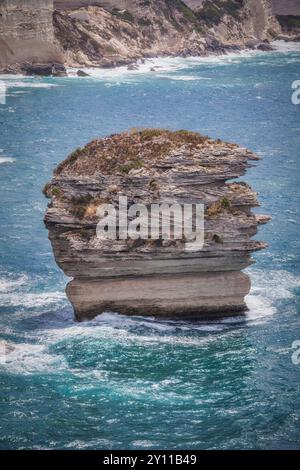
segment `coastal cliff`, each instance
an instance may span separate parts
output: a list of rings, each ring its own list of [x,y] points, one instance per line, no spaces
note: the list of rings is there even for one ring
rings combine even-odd
[[[258,225],[269,221],[268,217],[254,215],[250,208],[258,206],[257,196],[247,184],[239,182],[227,183],[227,181],[240,177],[258,157],[246,149],[235,145],[206,137],[194,132],[182,131],[173,132],[159,129],[146,129],[141,131],[135,130],[92,141],[82,149],[78,149],[56,168],[53,178],[45,187],[44,194],[51,199],[45,216],[45,220],[56,261],[65,274],[73,278],[66,291],[78,321],[89,319],[109,309],[125,314],[191,318],[231,315],[247,309],[244,300],[250,289],[250,278],[241,271],[252,263],[251,252],[267,247],[264,243],[250,239],[256,234]],[[99,236],[96,225],[104,218],[99,208],[109,203],[117,209],[120,194],[128,198],[128,207],[134,204],[143,204],[148,208],[153,204],[202,204],[204,208],[204,245],[195,249],[187,249],[187,240],[184,236],[177,239],[165,239],[161,236],[154,240],[146,237],[119,239]]]
[[[281,31],[280,26],[273,13],[271,0],[228,0],[217,0],[213,1],[209,0],[205,0],[201,5],[200,9],[196,10],[199,16],[209,29],[209,31],[218,42],[225,44],[236,44],[242,47],[248,47],[252,45],[257,45],[257,42],[269,41],[277,37]]]
[[[198,2],[188,2],[191,7],[179,0],[153,0],[143,1],[133,0],[123,2],[122,6],[116,7],[116,2],[77,2],[78,7],[70,12],[70,8],[63,10],[64,2],[58,2],[59,9],[54,14],[54,24],[56,37],[64,52],[67,64],[73,66],[108,66],[125,64],[141,58],[163,55],[206,55],[210,53],[224,53],[230,50],[238,50],[247,47],[261,47],[267,50],[269,45],[265,44],[282,32],[280,26],[272,12],[269,0],[222,0]]]
[[[273,14],[270,0],[219,0],[189,1],[185,3],[180,0],[96,0],[74,0],[70,1],[56,0],[3,0],[0,5],[0,71],[39,73],[43,73],[43,67],[39,69],[36,65],[45,64],[44,70],[45,74],[52,74],[52,64],[63,64],[67,66],[82,67],[86,66],[107,67],[131,63],[147,57],[180,55],[185,56],[210,54],[242,49],[246,47],[259,48],[265,50],[272,49],[267,42],[281,34],[280,25]],[[58,67],[58,74],[63,73],[62,69]]]
[[[26,66],[30,70],[31,64],[49,64],[48,69],[48,74],[52,73],[52,68],[53,64],[62,64],[64,60],[63,53],[60,48],[55,42],[53,23],[53,0],[2,0],[0,3],[0,70],[8,72],[26,72]],[[41,73],[45,74],[47,68],[41,69]]]

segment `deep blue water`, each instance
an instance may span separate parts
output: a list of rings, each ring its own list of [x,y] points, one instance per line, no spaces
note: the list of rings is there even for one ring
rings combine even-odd
[[[35,79],[12,77],[1,78],[9,85],[6,105],[0,105],[0,221],[0,310],[1,338],[13,344],[15,349],[0,366],[1,435],[0,448],[91,448],[264,449],[300,447],[300,367],[291,362],[293,340],[300,340],[299,305],[300,296],[299,235],[299,209],[300,107],[291,104],[291,82],[300,78],[300,52],[294,52],[202,60],[182,59],[160,61],[164,68],[155,73],[136,73],[117,70],[97,72],[93,78]],[[180,323],[128,318],[112,313],[104,314],[89,324],[75,324],[71,308],[64,296],[66,279],[56,265],[43,223],[43,215],[47,203],[40,190],[51,177],[53,169],[69,152],[93,138],[133,127],[147,126],[190,129],[247,146],[264,158],[243,178],[260,193],[261,211],[272,215],[273,221],[260,229],[258,238],[269,242],[269,249],[255,255],[257,263],[249,269],[253,287],[248,299],[249,311],[246,317],[211,323]]]

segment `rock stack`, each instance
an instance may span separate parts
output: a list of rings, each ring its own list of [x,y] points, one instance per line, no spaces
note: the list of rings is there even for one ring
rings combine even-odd
[[[53,178],[45,187],[44,192],[50,200],[45,218],[56,261],[66,275],[73,278],[66,288],[67,295],[74,308],[76,318],[80,321],[90,319],[105,311],[114,311],[124,314],[179,318],[211,318],[240,313],[246,309],[245,298],[250,289],[250,278],[241,271],[251,264],[251,253],[266,247],[264,243],[250,239],[256,234],[258,225],[268,221],[269,217],[253,215],[251,208],[258,206],[257,196],[246,183],[228,181],[240,177],[258,157],[246,149],[239,146],[208,138],[194,132],[156,129],[132,130],[132,131],[95,140],[74,152],[56,168]],[[105,217],[99,208],[109,204],[117,209],[120,195],[127,197],[128,207],[134,204],[142,204],[150,208],[151,204],[199,204],[204,206],[204,244],[199,249],[186,250],[188,241],[184,237],[176,239],[151,238],[117,239],[97,235],[97,224]]]

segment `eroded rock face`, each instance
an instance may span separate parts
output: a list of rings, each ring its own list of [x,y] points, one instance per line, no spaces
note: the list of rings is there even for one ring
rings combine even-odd
[[[39,66],[39,74],[45,67],[45,75],[50,74],[46,66],[57,64],[79,67],[87,66],[102,67],[110,67],[130,64],[145,58],[161,56],[203,56],[211,53],[218,54],[250,47],[256,48],[259,44],[277,37],[282,31],[279,23],[273,14],[270,0],[208,0],[202,1],[192,0],[187,4],[179,0],[98,0],[94,1],[90,0],[3,0],[0,4],[0,72],[24,73],[29,66]]]
[[[53,2],[56,9],[53,19],[56,38],[64,52],[66,64],[76,66],[100,66],[104,67],[127,64],[141,58],[167,55],[198,56],[214,53],[219,54],[251,47],[255,48],[261,42],[271,40],[281,33],[280,25],[272,13],[270,0],[232,0],[228,1],[218,0],[193,1],[185,3],[180,1],[152,0],[145,2],[134,0],[125,0],[119,3],[114,0],[94,2],[88,0],[68,2],[60,1]]]
[[[72,11],[59,9],[54,12],[53,20],[56,38],[64,52],[66,63],[72,66],[91,66],[110,67],[128,64],[142,58],[170,55],[175,56],[182,54],[197,55],[205,54],[205,39],[202,32],[196,31],[197,19],[193,12],[179,2],[167,2],[163,0],[151,0],[147,2],[138,2],[135,0],[125,3],[129,6],[123,10],[121,6],[112,9],[102,8],[98,5],[93,4]]]
[[[64,58],[59,46],[55,42],[53,23],[53,0],[2,0],[0,3],[0,72],[11,73],[29,73],[41,75],[65,75],[65,70],[62,65]],[[63,73],[60,71],[57,72],[57,68],[63,69]]]
[[[246,170],[258,157],[244,148],[228,143],[213,140],[196,133],[184,131],[172,132],[164,130],[147,129],[140,131],[135,130],[93,141],[82,149],[78,149],[56,168],[52,181],[44,189],[45,195],[51,199],[45,218],[56,261],[65,274],[73,278],[67,288],[67,295],[74,307],[75,315],[78,320],[90,319],[104,311],[112,310],[125,314],[149,315],[179,318],[212,317],[216,315],[229,315],[246,310],[244,299],[250,289],[250,279],[241,271],[251,264],[251,253],[265,247],[264,243],[250,239],[256,234],[258,225],[268,221],[268,217],[254,215],[250,208],[259,206],[256,195],[246,183],[226,183],[244,174]],[[135,203],[144,203],[149,208],[152,203],[205,204],[204,245],[201,250],[186,251],[187,240],[183,237],[177,240],[130,239],[118,240],[97,237],[96,227],[101,217],[97,213],[98,205],[109,204],[118,207],[120,194],[127,197],[129,206]]]

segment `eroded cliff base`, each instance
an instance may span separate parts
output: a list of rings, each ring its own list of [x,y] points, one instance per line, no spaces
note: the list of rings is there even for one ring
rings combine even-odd
[[[250,292],[250,277],[243,273],[230,272],[228,273],[205,273],[177,275],[169,275],[123,279],[97,280],[74,280],[69,283],[66,290],[68,298],[74,307],[75,318],[79,321],[90,320],[99,314],[109,311],[117,312],[126,315],[149,316],[160,318],[185,319],[189,320],[200,319],[210,319],[239,314],[248,309],[243,298]]]

